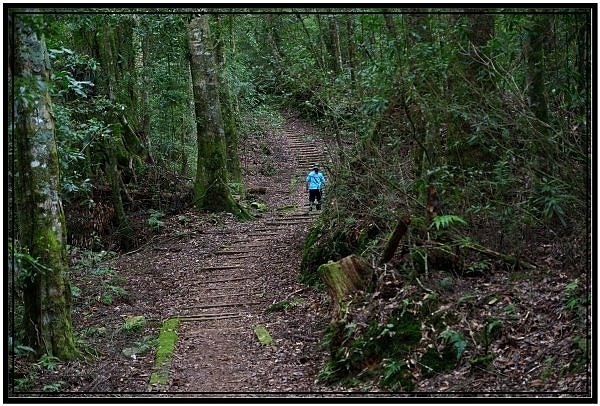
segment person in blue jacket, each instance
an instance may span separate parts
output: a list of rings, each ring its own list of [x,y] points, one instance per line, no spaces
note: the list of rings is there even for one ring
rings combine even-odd
[[[316,209],[319,210],[321,209],[322,197],[322,189],[326,182],[326,180],[324,176],[317,165],[314,165],[313,170],[309,172],[308,176],[306,178],[306,190],[309,194],[309,211],[312,211],[313,204],[316,199]]]

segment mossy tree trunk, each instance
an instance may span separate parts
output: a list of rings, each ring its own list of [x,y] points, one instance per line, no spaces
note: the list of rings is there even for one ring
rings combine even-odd
[[[194,187],[195,201],[198,208],[214,212],[226,211],[232,213],[241,218],[249,218],[248,214],[233,198],[228,186],[228,179],[225,132],[223,124],[219,94],[218,72],[214,52],[214,47],[211,38],[208,17],[205,13],[195,17],[188,25],[188,35],[197,131],[198,158],[196,178]]]
[[[113,206],[115,210],[117,227],[117,235],[120,247],[125,250],[133,248],[135,244],[134,232],[130,221],[125,212],[122,196],[122,185],[121,174],[118,163],[118,145],[109,140],[105,140],[105,150],[109,161],[105,165],[106,174],[112,193]],[[120,138],[122,130],[121,124],[116,124],[112,126],[114,138]]]
[[[238,124],[236,120],[236,115],[234,97],[231,93],[228,79],[224,72],[225,61],[224,42],[225,42],[224,27],[222,23],[222,18],[217,17],[218,37],[216,45],[216,58],[219,75],[219,99],[221,106],[226,148],[226,161],[229,180],[236,183],[242,183],[242,172],[238,148]],[[231,18],[231,16],[226,17]]]
[[[328,22],[329,34],[328,38],[327,45],[331,59],[332,67],[334,72],[338,74],[342,71],[343,67],[343,62],[341,50],[340,39],[340,34],[338,18],[339,17],[334,14],[327,17]]]
[[[15,103],[14,116],[14,136],[16,151],[17,174],[16,178],[19,245],[27,250],[36,263],[29,268],[19,270],[29,274],[23,279],[24,325],[27,343],[39,354],[46,354],[63,359],[73,359],[77,354],[73,334],[71,315],[71,293],[67,275],[68,264],[66,248],[66,230],[62,204],[59,194],[60,179],[54,123],[50,98],[47,90],[49,63],[47,52],[43,38],[39,39],[34,31],[16,17],[15,75],[16,85],[23,97]]]
[[[116,214],[117,230],[120,246],[123,250],[133,248],[135,239],[134,232],[123,206],[123,201],[121,193],[123,194],[121,173],[119,169],[119,155],[126,158],[127,154],[123,138],[123,128],[116,114],[109,114],[107,119],[115,124],[111,125],[112,133],[109,140],[105,140],[104,145],[107,159],[104,163],[105,174],[111,188],[113,205]],[[116,35],[113,28],[107,24],[103,24],[98,41],[99,57],[104,73],[105,80],[103,84],[105,92],[109,100],[116,103],[118,94],[117,67],[118,51],[116,47]]]

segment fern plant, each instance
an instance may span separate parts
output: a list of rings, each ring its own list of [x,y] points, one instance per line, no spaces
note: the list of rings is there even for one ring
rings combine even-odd
[[[438,336],[444,340],[445,340],[446,344],[452,348],[456,357],[457,362],[461,358],[467,346],[467,342],[463,336],[459,333],[453,330],[449,329],[444,331]]]
[[[446,229],[452,226],[461,225],[466,225],[467,223],[462,217],[454,215],[448,214],[450,215],[440,215],[433,218],[429,227],[430,228],[435,227],[438,232],[441,229]]]
[[[582,298],[580,286],[580,282],[579,278],[575,278],[565,286],[564,293],[564,299],[566,307],[569,311],[573,311],[583,304],[586,301]]]
[[[385,365],[385,369],[381,383],[382,387],[391,389],[392,391],[405,390],[411,390],[413,386],[409,377],[408,368],[404,360],[393,360]]]
[[[147,212],[149,212],[148,224],[154,231],[158,231],[164,224],[164,222],[160,220],[161,218],[165,216],[165,213],[152,209],[151,209]]]

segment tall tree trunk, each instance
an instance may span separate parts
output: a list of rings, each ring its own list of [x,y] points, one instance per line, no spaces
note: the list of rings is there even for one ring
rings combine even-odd
[[[247,218],[248,214],[243,209],[233,198],[228,187],[228,177],[226,159],[226,144],[219,98],[218,73],[211,39],[208,19],[207,15],[203,14],[195,17],[188,25],[188,36],[197,128],[198,159],[195,186],[195,198],[196,204],[199,208],[215,212],[222,211],[231,212],[241,218]]]
[[[118,147],[122,141],[123,128],[115,114],[109,114],[108,120],[113,123],[112,128],[113,132],[110,139],[106,145],[105,152],[107,156],[107,162],[104,163],[105,173],[111,188],[113,204],[116,215],[118,235],[120,247],[124,249],[129,249],[133,247],[135,240],[134,231],[126,214],[123,206],[122,193],[122,184],[121,173],[118,166],[118,159],[117,155],[121,152]],[[102,33],[99,40],[100,60],[102,66],[105,74],[105,81],[104,86],[108,99],[113,102],[117,101],[118,82],[117,81],[117,53],[114,29],[107,24],[102,25]]]
[[[548,141],[548,127],[544,124],[548,122],[548,106],[546,98],[545,81],[545,72],[544,49],[545,41],[550,33],[550,24],[548,15],[543,15],[533,14],[531,24],[527,29],[527,38],[524,48],[524,52],[526,60],[526,89],[528,97],[528,103],[532,112],[540,122],[536,129],[539,131],[539,136],[534,145],[534,153],[531,159],[532,166],[548,173],[552,173],[553,169],[554,160],[550,159],[551,155],[557,153]]]
[[[122,181],[117,159],[119,144],[111,141],[113,140],[105,140],[104,146],[108,158],[105,167],[106,174],[112,193],[113,206],[115,210],[117,226],[117,235],[120,247],[125,250],[132,249],[135,245],[134,231],[130,221],[125,212],[122,196]],[[123,130],[121,124],[117,123],[112,126],[113,133],[113,137],[119,139]]]
[[[354,88],[356,85],[356,46],[354,36],[354,15],[346,15],[346,29],[347,33],[346,38],[347,63],[350,70],[350,74],[351,82]]]
[[[527,31],[527,41],[525,45],[525,54],[527,62],[527,79],[526,88],[528,93],[529,103],[530,107],[537,118],[543,122],[547,122],[548,118],[548,109],[546,100],[544,80],[544,40],[549,32],[549,21],[547,15],[532,15],[533,22]]]
[[[487,68],[482,63],[477,54],[486,43],[493,38],[495,30],[494,31],[495,14],[486,13],[480,9],[473,9],[482,14],[468,14],[468,19],[469,23],[467,29],[467,33],[469,40],[468,60],[466,62],[466,76],[471,85],[477,84],[482,91],[487,92],[492,90],[494,86],[492,79],[486,72]]]
[[[20,83],[16,87],[27,96],[15,104],[14,136],[17,154],[17,200],[19,245],[29,250],[29,255],[37,261],[37,265],[20,272],[30,272],[29,277],[24,278],[23,294],[24,306],[24,318],[27,343],[40,354],[44,353],[63,359],[73,359],[77,354],[74,342],[71,315],[71,292],[66,272],[68,268],[66,245],[66,230],[62,204],[59,194],[59,168],[52,108],[48,92],[41,85],[48,82],[49,70],[48,54],[43,39],[38,40],[36,33],[17,18],[16,25],[15,68],[15,79]]]
[[[484,100],[493,91],[495,84],[494,80],[487,72],[487,67],[481,62],[480,57],[484,47],[494,36],[495,15],[481,9],[468,9],[469,12],[477,12],[481,14],[473,14],[457,15],[452,23],[456,25],[465,26],[465,46],[466,52],[460,52],[458,57],[452,66],[448,81],[448,94],[456,97],[460,100]],[[480,144],[465,142],[472,136],[473,130],[472,122],[457,114],[449,113],[445,121],[448,133],[446,144],[455,144],[451,152],[446,154],[447,161],[453,164],[468,166],[477,166],[496,157],[484,153]],[[454,41],[461,41],[457,37]]]
[[[152,156],[152,152],[150,142],[150,130],[151,118],[150,111],[149,94],[148,90],[150,85],[149,75],[150,45],[150,34],[141,35],[140,33],[134,33],[134,47],[136,52],[135,61],[135,68],[139,81],[137,94],[138,102],[136,103],[137,109],[135,113],[138,118],[138,123],[137,128],[139,132],[139,136],[147,151],[147,163],[151,164],[154,160]],[[140,25],[141,15],[134,15],[138,26]]]
[[[336,14],[328,17],[329,23],[329,40],[331,56],[333,60],[333,68],[335,73],[338,74],[342,71],[343,63],[340,42],[340,37],[338,20]]]
[[[216,15],[218,26],[218,37],[216,47],[216,53],[217,65],[219,73],[219,98],[221,105],[225,136],[226,146],[227,167],[229,178],[232,182],[238,183],[242,183],[242,173],[238,148],[238,125],[236,119],[235,105],[227,77],[223,73],[225,65],[224,39],[223,26],[221,19]]]

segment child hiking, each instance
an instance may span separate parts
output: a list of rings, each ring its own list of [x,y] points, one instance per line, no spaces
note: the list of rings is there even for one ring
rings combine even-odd
[[[306,190],[309,194],[309,211],[312,211],[313,205],[316,199],[316,209],[319,210],[321,209],[322,197],[322,189],[326,182],[324,175],[319,171],[319,167],[316,165],[314,165],[313,170],[309,172],[306,178]]]

